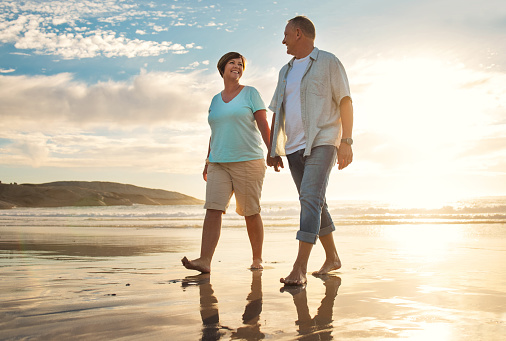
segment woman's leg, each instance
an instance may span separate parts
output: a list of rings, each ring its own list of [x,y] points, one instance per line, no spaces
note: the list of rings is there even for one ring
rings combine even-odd
[[[240,215],[245,217],[248,234],[252,250],[253,261],[250,268],[253,269],[262,269],[262,251],[264,235],[263,223],[260,213],[261,210],[260,203],[261,194],[266,168],[264,159],[245,161],[229,165],[230,174],[231,174],[236,202],[236,212]]]
[[[181,261],[186,268],[200,271],[206,273],[210,273],[211,261],[213,256],[220,236],[222,224],[222,215],[226,210],[233,192],[232,181],[226,169],[220,163],[210,163],[208,167],[206,190],[206,202],[204,207],[206,210],[206,214],[203,226],[200,257],[191,261],[184,257]]]
[[[222,216],[223,212],[219,210],[207,209],[203,226],[200,257],[194,260],[188,260],[185,256],[182,260],[183,265],[188,269],[196,270],[205,273],[209,273],[211,268],[211,262],[220,237],[222,221]]]
[[[246,216],[245,219],[249,238],[252,250],[253,261],[250,268],[253,269],[263,269],[262,260],[262,251],[264,235],[263,222],[260,214],[253,214],[255,215]]]

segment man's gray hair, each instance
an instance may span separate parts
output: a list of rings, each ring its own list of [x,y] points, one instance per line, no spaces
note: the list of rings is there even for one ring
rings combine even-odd
[[[313,40],[315,40],[315,27],[311,20],[309,19],[305,16],[297,16],[287,21],[289,24],[294,25],[295,28],[299,28],[305,36]]]

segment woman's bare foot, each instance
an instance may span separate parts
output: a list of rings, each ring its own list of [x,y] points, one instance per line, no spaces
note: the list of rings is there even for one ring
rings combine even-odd
[[[285,278],[280,278],[280,282],[287,286],[299,286],[304,285],[307,281],[306,275],[306,271],[307,270],[296,267],[298,268],[294,268],[290,274]]]
[[[304,285],[294,286],[292,286],[286,285],[279,289],[281,293],[287,292],[291,294],[293,296],[295,296],[306,290],[306,284],[302,284]]]
[[[200,273],[202,274],[187,276],[183,279],[182,280],[182,287],[186,287],[194,285],[201,285],[210,283],[210,274],[208,273]]]
[[[196,259],[191,261],[186,258],[188,257],[184,257],[181,261],[184,267],[188,269],[195,270],[199,271],[203,273],[210,273],[210,262],[200,259],[202,258],[198,258]]]
[[[315,271],[311,274],[316,275],[322,275],[326,274],[331,271],[340,269],[341,267],[341,262],[338,256],[337,258],[330,259],[326,259],[326,260],[323,265],[319,271]]]
[[[262,260],[260,259],[253,259],[253,261],[250,267],[250,269],[255,270],[259,269],[263,269]]]

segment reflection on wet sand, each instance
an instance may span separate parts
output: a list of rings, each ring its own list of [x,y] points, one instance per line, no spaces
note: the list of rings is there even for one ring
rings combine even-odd
[[[232,339],[259,340],[265,338],[265,334],[260,331],[260,315],[262,311],[262,303],[263,305],[262,296],[262,270],[252,270],[252,278],[251,291],[247,298],[248,303],[247,303],[242,319],[244,326],[239,328],[234,332],[232,334]]]
[[[182,282],[183,287],[194,285],[199,286],[200,300],[200,313],[203,325],[202,332],[202,340],[218,340],[225,336],[227,331],[231,331],[230,339],[255,340],[265,339],[265,334],[261,332],[260,316],[263,304],[262,281],[262,271],[254,270],[252,276],[251,291],[247,297],[247,303],[242,318],[243,326],[234,329],[220,324],[218,301],[215,295],[210,282],[210,274],[202,274],[194,276],[187,276]],[[305,286],[294,287],[288,286],[281,288],[280,292],[287,292],[291,294],[297,311],[297,319],[295,323],[298,327],[298,340],[332,340],[334,303],[341,283],[341,277],[330,275],[322,276],[314,276],[321,279],[325,287],[325,294],[315,316],[311,317],[309,311],[306,288]]]
[[[225,334],[221,329],[219,318],[218,301],[214,294],[210,280],[210,273],[203,273],[199,275],[187,276],[182,282],[183,288],[192,285],[198,285],[200,294],[200,313],[203,325],[202,332],[202,340],[218,340]],[[225,326],[224,329],[228,329]]]
[[[247,297],[247,302],[242,319],[244,326],[239,327],[235,330],[225,326],[220,325],[219,316],[218,301],[214,294],[210,280],[210,274],[202,274],[194,276],[187,276],[182,282],[182,286],[186,287],[190,285],[198,285],[200,293],[200,313],[203,325],[202,332],[202,340],[218,340],[225,335],[225,330],[232,330],[231,339],[261,340],[266,336],[260,330],[260,314],[262,311],[262,270],[252,270],[252,278],[251,291]]]
[[[326,288],[324,298],[323,298],[315,316],[311,318],[307,301],[307,297],[306,286],[291,287],[287,286],[281,288],[281,292],[287,292],[291,294],[297,311],[298,320],[295,322],[298,327],[299,340],[333,340],[332,333],[333,328],[332,323],[334,303],[341,282],[341,278],[337,276],[327,275],[317,276],[322,279]]]
[[[155,230],[145,231],[141,230],[104,228],[90,231],[77,228],[67,227],[66,229],[58,228],[52,228],[42,229],[26,228],[20,231],[13,228],[1,228],[0,233],[0,252],[4,257],[15,256],[21,253],[30,254],[34,256],[83,257],[101,258],[116,257],[130,257],[158,253],[175,253],[187,250],[188,240],[174,236],[166,239],[162,231]]]

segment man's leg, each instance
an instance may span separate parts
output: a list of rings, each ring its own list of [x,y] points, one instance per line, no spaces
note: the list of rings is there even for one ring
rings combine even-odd
[[[297,239],[307,242],[315,244],[319,234],[327,234],[334,229],[333,223],[328,212],[325,199],[329,176],[332,168],[336,161],[336,156],[337,152],[334,146],[325,145],[313,148],[310,155],[304,158],[303,178],[300,185],[299,198],[301,206],[300,223],[300,229],[297,234]]]
[[[286,285],[304,285],[307,281],[306,272],[307,274],[307,265],[308,261],[313,245],[312,243],[302,242],[304,241],[299,241],[299,245],[298,254],[293,266],[291,273],[285,278],[280,278],[280,282]]]
[[[299,241],[299,248],[298,255],[291,273],[285,278],[279,280],[287,285],[300,285],[306,282],[307,264],[312,247],[316,242],[320,229],[322,208],[325,204],[325,194],[328,182],[328,178],[336,159],[336,148],[333,146],[320,146],[313,148],[310,156],[304,158],[302,150],[287,156],[291,173],[298,190],[301,207],[300,222],[300,229],[297,234],[297,238]]]
[[[223,212],[218,210],[207,209],[203,226],[200,257],[194,260],[188,260],[186,256],[181,260],[183,265],[188,269],[196,270],[205,273],[209,273],[211,268],[211,261],[220,237],[221,232],[222,216]]]
[[[339,258],[337,252],[334,242],[333,236],[333,232],[335,228],[334,224],[328,210],[327,204],[325,203],[322,208],[321,219],[321,227],[319,233],[319,238],[325,251],[326,257],[325,261],[320,270],[312,273],[314,275],[322,275],[327,273],[333,270],[337,270],[341,267],[341,263]]]
[[[299,248],[297,258],[293,266],[292,272],[285,278],[280,278],[280,282],[284,283],[287,285],[303,285],[307,280],[306,276],[307,270],[307,263],[313,244],[299,241]],[[287,156],[289,164],[290,171],[300,197],[300,188],[304,173],[304,155],[303,157],[304,150],[300,150]]]
[[[334,234],[330,233],[324,236],[320,236],[319,238],[325,251],[326,259],[320,270],[312,273],[314,275],[322,275],[334,270],[341,268],[341,262],[337,253],[337,251],[334,242],[333,235]]]

